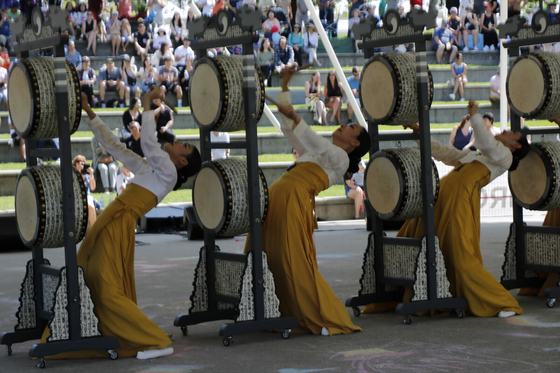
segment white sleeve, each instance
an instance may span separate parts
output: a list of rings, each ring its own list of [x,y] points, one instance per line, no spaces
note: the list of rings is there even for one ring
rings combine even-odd
[[[306,148],[293,133],[292,128],[293,121],[289,119],[282,114],[280,114],[281,130],[284,135],[288,138],[293,147],[298,153],[300,156],[308,152]],[[291,103],[291,99],[290,92],[282,92],[277,94],[276,98],[279,104],[287,104]],[[298,126],[303,122],[303,118]]]
[[[156,123],[153,110],[143,112],[142,117],[142,127],[141,148],[148,163],[156,173],[158,178],[165,185],[175,184],[177,178],[177,169],[171,161],[169,155],[163,150],[157,141],[156,132]],[[135,174],[137,172],[131,171]]]
[[[471,124],[473,128],[475,136],[475,146],[486,156],[491,159],[493,163],[507,169],[511,166],[512,158],[513,157],[511,151],[503,145],[500,141],[496,140],[493,133],[486,128],[482,116],[479,114],[475,114],[471,119]]]
[[[438,141],[432,138],[431,141],[431,154],[433,158],[444,163],[445,165],[455,166],[460,160],[472,151],[468,149],[460,150],[452,146],[448,145],[443,145]]]
[[[148,163],[141,157],[125,147],[118,137],[114,135],[112,131],[108,127],[97,115],[93,120],[90,120],[89,125],[97,141],[106,149],[108,153],[121,162],[130,170],[134,173],[141,173],[150,167]]]

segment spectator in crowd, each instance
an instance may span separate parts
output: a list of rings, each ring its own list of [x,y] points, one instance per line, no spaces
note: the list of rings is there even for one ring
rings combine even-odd
[[[0,44],[7,48],[11,53],[13,50],[10,27],[11,19],[7,16],[6,8],[2,8],[0,11]]]
[[[334,70],[333,70],[328,73],[328,77],[327,82],[324,89],[325,101],[325,106],[332,108],[332,116],[326,124],[328,125],[330,121],[333,125],[336,117],[336,121],[339,126],[341,125],[341,121],[340,117],[342,104],[343,92],[342,84],[338,80],[338,79]]]
[[[273,26],[277,26],[277,30],[280,30],[281,26],[280,21],[276,18],[275,13],[273,10],[269,10],[267,14],[267,18],[262,24],[262,31],[265,37],[270,39],[272,36],[273,31],[272,30]]]
[[[445,20],[441,22],[441,26],[435,29],[432,39],[432,50],[436,52],[436,60],[439,65],[443,56],[443,51],[448,51],[450,55],[449,56],[449,64],[451,64],[454,60],[458,50],[457,46],[453,45],[453,34],[448,28],[447,22]]]
[[[198,0],[197,3],[198,6],[201,11],[202,15],[209,17],[212,17],[213,13],[213,9],[215,5],[215,0]]]
[[[97,21],[94,17],[92,12],[88,10],[87,14],[87,18],[82,25],[82,28],[84,36],[87,41],[87,46],[86,51],[88,54],[91,49],[94,56],[97,56],[96,52],[97,36],[97,31],[98,27],[97,25]]]
[[[132,32],[130,23],[128,19],[124,18],[123,20],[122,18],[121,40],[123,51],[124,52],[126,52],[126,48],[127,48],[131,40],[132,36]]]
[[[122,42],[121,37],[121,33],[122,25],[118,18],[118,12],[113,10],[111,17],[107,22],[106,26],[106,30],[110,37],[112,48],[112,55],[115,56],[119,55],[121,44]]]
[[[93,90],[96,80],[96,75],[94,70],[90,66],[90,59],[88,56],[84,56],[82,60],[82,66],[77,68],[77,74],[80,80],[80,84],[82,92],[87,95],[89,105],[92,106],[94,105]]]
[[[72,161],[73,166],[80,172],[83,178],[85,188],[86,188],[88,207],[88,224],[87,231],[89,231],[95,222],[97,215],[97,210],[101,209],[101,205],[91,194],[92,191],[95,191],[96,187],[96,183],[94,175],[94,169],[88,165],[86,165],[86,158],[82,155],[76,155]]]
[[[500,4],[498,0],[488,0],[487,2],[491,5],[492,11],[493,14],[499,13],[500,9]]]
[[[25,140],[19,136],[15,130],[11,121],[11,118],[8,114],[8,122],[10,134],[10,146],[15,147],[13,146],[18,146],[18,147],[22,162],[26,162]]]
[[[117,190],[116,188],[117,196],[121,194],[126,188],[130,181],[134,178],[134,174],[123,165],[122,164],[120,168],[121,172],[117,175],[116,184]]]
[[[451,32],[452,32],[453,38],[453,44],[457,46],[461,45],[462,38],[461,21],[460,17],[457,14],[457,9],[456,7],[452,7],[450,11],[450,14],[448,18],[448,27]]]
[[[547,13],[549,17],[551,22],[556,22],[557,20],[556,3],[551,3],[549,4],[548,5],[548,9]],[[508,16],[512,16],[512,15],[508,13]]]
[[[88,11],[93,13],[93,14],[95,18],[98,22],[101,20],[101,12],[103,8],[103,4],[104,0],[88,0]]]
[[[492,112],[486,112],[482,117],[485,125],[488,130],[495,136],[501,134],[501,130],[500,129],[493,126],[494,116]]]
[[[172,61],[174,60],[174,56],[168,44],[164,43],[162,43],[160,49],[155,52],[152,56],[152,65],[157,68],[158,68],[164,65],[164,57],[168,57],[172,59]]]
[[[512,17],[516,15],[520,15],[521,10],[523,7],[527,2],[526,0],[508,0],[508,17]],[[549,16],[552,14],[556,15],[556,3],[554,3],[554,9],[551,13],[549,10]],[[555,19],[551,18],[551,22],[556,22],[556,17],[554,18]],[[549,9],[550,11],[550,6]]]
[[[484,51],[494,51],[498,46],[498,36],[495,29],[495,25],[497,25],[497,20],[496,16],[492,11],[492,3],[487,3],[485,8],[485,12],[481,15],[480,22],[481,34],[483,35]]]
[[[294,61],[294,52],[292,47],[288,45],[285,37],[281,37],[278,47],[275,49],[274,53],[276,69],[279,73],[286,67],[290,68],[297,65]]]
[[[501,94],[501,85],[500,70],[498,70],[495,75],[491,77],[490,82],[490,95],[489,99],[493,105],[497,105],[499,106]]]
[[[211,131],[210,135],[211,143],[230,143],[230,138],[228,132]],[[230,149],[225,149],[211,149],[211,160],[213,161],[221,159],[226,159],[230,157]]]
[[[445,3],[445,5],[448,11],[448,15],[449,14],[451,13],[451,9],[455,8],[456,13],[457,11],[457,10],[460,6],[460,0],[446,0]]]
[[[83,34],[84,34],[84,30],[82,27],[87,18],[87,5],[85,2],[81,2],[78,6],[78,9],[76,13],[75,11],[75,16],[72,20],[74,29],[75,29],[77,39],[82,38]]]
[[[137,80],[137,67],[133,61],[128,54],[123,55],[122,68],[121,78],[125,85],[125,105],[129,106],[130,102],[131,94],[135,97],[140,97],[141,91],[138,85]]]
[[[176,11],[171,22],[170,27],[172,40],[174,49],[183,45],[183,42],[185,31],[182,21],[180,17],[180,12]]]
[[[101,198],[101,204],[106,206],[114,199],[112,194],[116,192],[116,179],[118,168],[118,164],[111,154],[108,153],[103,146],[99,143],[95,137],[92,137],[91,142],[93,153],[92,169],[99,171],[100,176],[102,181],[102,185],[104,189],[104,194]]]
[[[345,193],[348,199],[354,199],[354,219],[361,219],[360,213],[362,206],[364,198],[364,192],[362,188],[356,184],[353,175],[348,172],[344,174],[345,188]]]
[[[462,119],[459,125],[454,127],[451,132],[449,141],[449,145],[454,147],[460,150],[477,150],[473,147],[475,140],[473,129],[471,126],[470,117],[469,113],[462,118]]]
[[[144,157],[144,155],[143,151],[141,147],[141,127],[139,123],[135,121],[134,121],[129,124],[129,127],[131,135],[129,139],[129,141],[128,146],[130,150],[142,157]]]
[[[306,4],[304,0],[296,0],[297,8],[295,20],[296,25],[297,24],[306,24],[309,22],[308,9]]]
[[[265,86],[272,87],[271,77],[275,64],[275,53],[271,46],[271,41],[267,38],[265,38],[262,43],[258,51],[257,56],[256,62],[260,69],[263,75],[264,81]]]
[[[463,52],[469,52],[468,43],[468,35],[470,34],[473,36],[474,50],[480,50],[478,47],[478,29],[479,23],[477,15],[473,13],[473,10],[471,6],[466,8],[466,12],[465,16],[461,20],[462,27],[463,33],[463,41],[465,45]]]
[[[186,69],[190,71],[194,62],[195,55],[194,52],[190,46],[191,41],[187,38],[182,38],[182,45],[176,48],[174,52],[174,58],[177,69],[181,72],[181,70]]]
[[[163,103],[160,98],[154,98],[151,106],[154,111],[156,121],[156,125],[157,135],[158,140],[168,143],[174,143],[176,140],[176,136],[171,129],[174,123],[173,113],[169,107]]]
[[[484,0],[473,0],[473,12],[479,19],[480,21],[480,17],[485,11],[485,7],[486,1]]]
[[[295,60],[299,66],[303,66],[302,60],[302,56],[303,36],[301,32],[301,24],[296,23],[293,28],[293,32],[290,33],[288,37],[288,45],[291,46],[294,52],[294,56]]]
[[[462,19],[466,14],[466,8],[470,6],[472,10],[472,8],[474,5],[474,1],[472,0],[460,0],[459,15],[460,18]]]
[[[263,14],[268,14],[267,12],[271,9],[276,6],[276,4],[275,0],[259,0],[258,3],[258,7],[262,10]]]
[[[357,102],[359,102],[359,88],[360,76],[361,72],[359,66],[354,66],[352,69],[352,76],[348,77],[347,80]],[[346,102],[347,106],[348,124],[352,124],[354,122],[352,121],[354,110],[348,98]]]
[[[150,13],[154,13],[155,14],[154,19],[152,24],[153,24],[154,29],[156,29],[160,26],[164,24],[163,13],[163,9],[166,5],[166,1],[164,0],[148,0],[147,5]]]
[[[113,58],[109,57],[106,61],[106,65],[101,68],[99,72],[99,93],[101,101],[102,108],[106,108],[105,99],[105,95],[106,91],[118,92],[120,98],[119,103],[123,108],[124,106],[125,83],[121,80],[122,72],[120,68],[115,68]]]
[[[354,8],[352,16],[349,20],[348,31],[349,29],[349,37],[354,38],[354,34],[352,30],[352,29],[355,24],[359,24],[360,20],[360,11],[358,8]],[[354,45],[354,51],[356,52],[359,50],[357,45],[358,41],[359,40],[355,40]]]
[[[99,42],[104,43],[108,42],[106,25],[103,17],[99,17],[97,21],[98,28],[97,32],[99,40]]]
[[[2,57],[0,57],[0,103],[4,103],[5,110],[7,111],[9,110],[8,99],[8,78],[9,74],[7,68],[3,67],[4,63],[4,61]]]
[[[334,19],[334,10],[333,3],[334,5],[334,0],[319,0],[317,1],[317,5],[319,8],[319,18],[322,20],[326,20],[327,24],[332,24]]]
[[[12,21],[13,22],[16,18],[20,16],[21,12],[19,8],[19,2],[16,0],[12,0],[10,7],[6,12],[8,16]]]
[[[323,92],[321,84],[320,73],[317,71],[313,71],[309,80],[305,82],[306,105],[310,112],[314,113],[314,122],[320,125],[328,125],[325,107],[323,101],[321,100],[323,96]]]
[[[74,41],[70,40],[67,45],[65,55],[66,59],[70,61],[74,66],[76,68],[81,67],[82,61],[82,57],[80,53],[76,50]]]
[[[304,49],[308,55],[309,63],[314,63],[318,66],[322,66],[317,59],[317,49],[319,40],[319,36],[316,30],[314,23],[310,21],[307,26],[307,31],[304,36]]]
[[[464,99],[464,87],[468,84],[467,73],[467,64],[463,60],[463,53],[458,53],[456,62],[451,65],[451,70],[453,77],[453,82],[454,88],[453,92],[449,96],[454,102],[457,92],[458,90],[461,97],[460,102],[466,101]]]
[[[291,0],[279,0],[278,2],[278,6],[282,8],[282,9],[285,13],[287,15],[288,21],[287,23],[291,22],[293,19],[293,13],[291,4]]]
[[[9,71],[11,66],[9,65],[11,64],[9,54],[6,48],[0,43],[0,58],[2,58],[3,62],[0,66],[4,68]]]
[[[130,102],[129,108],[123,113],[122,118],[123,125],[122,132],[122,138],[129,149],[131,136],[130,126],[131,122],[137,122],[141,127],[142,121],[142,114],[140,110],[142,106],[141,100],[137,97],[133,97]]]
[[[155,86],[157,81],[157,72],[156,68],[152,64],[150,58],[146,58],[143,63],[143,65],[140,69],[142,83],[141,90],[145,93],[151,90],[150,86]]]
[[[157,30],[157,35],[154,39],[152,45],[154,49],[155,50],[156,50],[160,49],[162,44],[167,44],[169,48],[172,48],[172,44],[171,40],[168,35],[167,35],[164,27],[160,26]]]
[[[119,18],[124,21],[124,19],[131,20],[132,18],[132,4],[130,0],[120,0],[118,4],[118,10]]]
[[[161,66],[158,71],[158,79],[160,83],[160,89],[163,94],[170,92],[175,92],[177,99],[177,107],[182,107],[182,88],[178,83],[179,73],[177,69],[172,64],[172,59],[168,56],[164,56],[164,66]]]
[[[75,27],[76,13],[74,8],[75,4],[73,0],[68,0],[62,3],[62,9],[64,9],[68,12],[68,16],[67,20],[68,20],[69,31],[70,35],[74,36],[76,35],[75,31]]]
[[[361,7],[364,3],[364,0],[351,0],[351,2],[350,7],[348,11],[348,15],[349,19],[348,20],[348,24],[350,25],[351,20],[354,16],[354,11],[356,8],[359,12]],[[351,32],[350,26],[349,25],[348,33],[347,37],[352,37]]]
[[[150,45],[151,39],[151,33],[147,32],[145,23],[143,19],[138,20],[138,31],[134,34],[134,38],[135,48],[137,55],[141,57],[141,61],[143,65],[143,63],[147,56]]]

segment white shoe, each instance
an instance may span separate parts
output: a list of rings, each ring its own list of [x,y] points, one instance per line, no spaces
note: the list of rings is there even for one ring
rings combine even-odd
[[[156,350],[152,350],[142,351],[138,352],[136,358],[140,360],[154,359],[155,358],[167,356],[171,355],[174,351],[172,347],[168,347],[168,348]]]
[[[496,49],[494,45],[491,45],[489,49],[491,51],[495,51]]]
[[[490,46],[484,46],[483,49],[484,52],[488,52],[490,50],[489,47]]]
[[[452,94],[449,94],[450,99],[453,101],[455,101],[455,94],[451,93]]]
[[[453,86],[453,85],[451,81],[452,80],[448,80],[447,82],[447,86]]]
[[[463,98],[462,98],[458,101],[463,102],[466,100]]]
[[[468,47],[465,46],[462,51],[463,52],[469,52],[469,51]]]
[[[499,318],[508,318],[516,315],[516,312],[512,311],[500,311],[498,315]]]
[[[329,330],[325,327],[323,327],[321,333],[322,336],[328,336],[330,335]],[[503,310],[502,312],[504,312]]]

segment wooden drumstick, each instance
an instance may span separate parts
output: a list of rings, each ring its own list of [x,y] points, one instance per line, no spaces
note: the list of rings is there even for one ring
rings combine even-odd
[[[296,67],[296,72],[306,69],[310,67],[315,66],[315,62],[304,65],[300,67]]]
[[[178,112],[176,108],[166,100],[164,95],[161,95],[159,98],[177,115],[178,115]],[[152,90],[158,88],[154,85],[148,85],[148,87]]]
[[[273,99],[269,96],[265,94],[265,98],[269,101],[274,105],[276,106],[280,106],[280,104],[279,104]]]

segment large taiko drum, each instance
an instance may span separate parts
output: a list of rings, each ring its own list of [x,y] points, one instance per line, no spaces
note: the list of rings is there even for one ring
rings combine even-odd
[[[365,176],[365,192],[368,200],[381,219],[388,220],[404,220],[421,216],[423,209],[422,202],[421,167],[420,150],[416,148],[401,148],[397,149],[388,149],[376,152],[370,159]],[[437,200],[439,191],[439,175],[434,162],[431,161],[434,204]]]
[[[554,142],[535,142],[530,145],[530,150],[527,156],[521,160],[516,170],[509,172],[509,184],[512,195],[517,204],[525,208],[533,210],[554,210],[560,208],[560,186],[558,182],[557,174],[560,170],[560,143]]]
[[[359,87],[359,96],[361,105],[369,119],[376,124],[394,125],[398,126],[418,122],[418,104],[416,64],[415,55],[411,53],[399,53],[395,52],[375,56],[366,63],[361,76]],[[433,78],[428,68],[428,88],[429,94],[428,105],[430,108],[433,100]]]
[[[259,196],[250,196],[248,192],[248,179],[247,164],[246,159],[232,158],[204,162],[194,182],[193,191],[193,204],[196,216],[201,226],[221,236],[233,236],[249,232],[250,227],[249,212],[249,198],[260,198],[260,219],[264,222],[268,209],[268,186],[262,170],[259,169],[260,181]]]
[[[197,124],[202,128],[224,132],[244,130],[246,126],[245,109],[243,90],[243,77],[244,73],[242,56],[219,56],[215,58],[204,57],[198,60],[195,65],[189,81],[189,96],[191,112]],[[254,73],[256,110],[255,117],[258,122],[263,113],[265,100],[264,80],[259,68],[255,65]]]
[[[560,117],[560,54],[551,52],[536,52],[534,53],[528,53],[518,57],[510,68],[507,80],[506,89],[509,103],[513,111],[520,116],[525,118],[544,119],[551,119]]]
[[[16,219],[19,233],[22,240],[29,248],[52,248],[64,246],[63,212],[62,203],[63,196],[61,178],[61,171],[59,165],[41,165],[27,168],[21,172],[17,179],[15,197]],[[80,242],[86,233],[88,215],[87,192],[81,174],[74,168],[72,173],[73,181],[75,228],[76,242]]]
[[[10,103],[9,111],[15,131],[23,138],[36,140],[58,138],[59,111],[56,98],[54,62],[52,58],[38,57],[36,58],[22,58],[11,70],[8,83],[8,99]],[[66,59],[66,82],[68,93],[68,105],[70,133],[74,133],[78,128],[81,118],[81,93],[80,82],[75,67]]]

